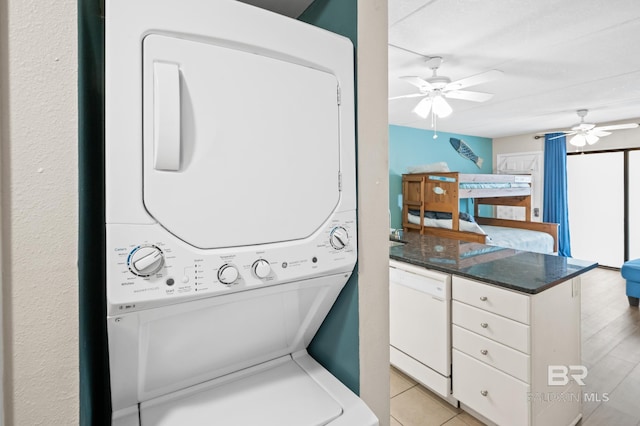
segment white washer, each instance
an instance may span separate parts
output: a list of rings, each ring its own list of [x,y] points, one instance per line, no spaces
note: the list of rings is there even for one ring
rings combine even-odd
[[[171,426],[178,425],[378,425],[377,419],[364,403],[306,353],[306,349],[354,268],[357,257],[356,236],[353,47],[347,39],[300,22],[238,2],[223,0],[106,0],[106,147],[107,318],[113,425]]]

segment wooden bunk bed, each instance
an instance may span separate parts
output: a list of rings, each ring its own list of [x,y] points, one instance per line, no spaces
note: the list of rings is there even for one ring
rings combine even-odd
[[[431,173],[405,174],[402,179],[403,207],[402,217],[404,231],[424,234],[492,245],[492,240],[484,234],[460,230],[459,211],[460,199],[474,198],[474,214],[476,223],[482,226],[521,229],[549,234],[553,239],[553,253],[558,251],[557,241],[558,225],[553,223],[535,222],[530,221],[531,213],[531,175],[465,174],[457,172],[435,172]],[[525,208],[525,217],[529,219],[525,221],[479,217],[479,205],[506,206],[516,206]],[[451,217],[450,229],[425,225],[425,212],[450,213]],[[511,244],[511,248],[520,248]]]

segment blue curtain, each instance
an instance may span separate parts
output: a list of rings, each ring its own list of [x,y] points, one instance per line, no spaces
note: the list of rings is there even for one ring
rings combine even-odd
[[[571,257],[570,240],[568,213],[566,150],[566,139],[563,133],[545,134],[544,161],[544,191],[543,214],[543,222],[559,223],[558,238],[558,253],[560,256]]]

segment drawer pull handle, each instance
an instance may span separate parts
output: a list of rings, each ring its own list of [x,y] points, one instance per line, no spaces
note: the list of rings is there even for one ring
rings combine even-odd
[[[481,296],[480,299],[482,301],[487,301],[487,297],[485,296]]]
[[[488,354],[488,350],[484,349],[480,350],[480,352],[482,355],[486,355]]]
[[[480,324],[482,328],[487,328],[488,326],[488,324],[483,322],[483,323]]]
[[[481,395],[486,397],[488,395],[488,391],[486,390],[482,390],[480,391]]]

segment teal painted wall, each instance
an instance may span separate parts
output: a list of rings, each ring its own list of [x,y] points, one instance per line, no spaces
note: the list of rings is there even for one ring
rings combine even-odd
[[[357,266],[355,270],[308,348],[309,353],[322,365],[353,391],[359,395],[359,330],[358,291]],[[300,16],[300,20],[350,38],[353,44],[357,46],[357,0],[317,0]]]
[[[357,0],[315,0],[303,13],[298,19],[302,21],[344,36],[349,38],[356,47],[357,43]]]
[[[104,153],[104,11],[102,0],[78,0],[78,139],[79,233],[78,248],[79,350],[79,425],[84,426],[111,426],[111,409],[106,322],[106,266],[104,262],[106,242],[105,230]]]
[[[493,169],[492,139],[480,137],[442,132],[438,132],[438,139],[433,139],[434,131],[394,125],[389,125],[389,202],[391,217],[391,228],[401,228],[401,188],[402,174],[407,173],[407,166],[415,166],[439,162],[446,162],[450,170],[468,173],[492,173]],[[484,160],[481,168],[477,167],[475,163],[461,156],[451,145],[449,141],[451,137],[461,139],[470,146],[474,153]],[[461,211],[473,212],[471,201],[463,200],[461,204]],[[489,213],[481,210],[482,215]]]

